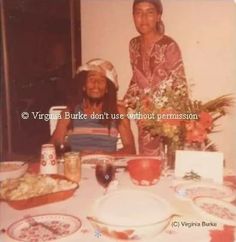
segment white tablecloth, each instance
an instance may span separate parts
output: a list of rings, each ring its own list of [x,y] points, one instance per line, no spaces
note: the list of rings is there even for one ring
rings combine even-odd
[[[118,241],[108,238],[103,235],[96,236],[97,234],[86,218],[93,203],[96,199],[103,194],[103,189],[96,181],[94,169],[82,167],[82,177],[79,188],[72,197],[64,201],[24,210],[16,210],[10,207],[7,203],[1,202],[0,205],[0,229],[6,229],[14,222],[21,219],[26,215],[31,215],[31,216],[50,213],[60,213],[72,215],[78,217],[82,223],[82,227],[75,233],[65,238],[57,240],[63,242],[111,242]],[[127,172],[121,172],[116,175],[119,182],[118,189],[123,189],[130,188],[141,189],[152,192],[166,199],[173,207],[177,214],[182,214],[181,221],[191,222],[204,221],[206,220],[199,216],[192,206],[190,201],[185,201],[178,198],[171,187],[172,181],[171,179],[165,178],[161,179],[156,185],[148,187],[137,186],[132,183]],[[170,226],[165,231],[154,238],[144,242],[177,242],[210,242],[210,237],[208,232],[209,228],[199,227],[194,227],[190,228],[184,227],[175,228]],[[0,233],[0,242],[9,242],[14,241],[5,233]],[[217,229],[214,226],[209,229]],[[220,224],[218,228],[221,228]]]

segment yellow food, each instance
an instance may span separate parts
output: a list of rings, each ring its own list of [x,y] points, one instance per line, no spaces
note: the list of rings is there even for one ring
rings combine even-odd
[[[56,192],[68,190],[75,188],[77,184],[72,182],[65,179],[59,179],[53,178],[47,175],[38,175],[26,174],[26,175],[20,178],[6,180],[0,183],[0,198],[8,200],[19,200],[26,199]]]

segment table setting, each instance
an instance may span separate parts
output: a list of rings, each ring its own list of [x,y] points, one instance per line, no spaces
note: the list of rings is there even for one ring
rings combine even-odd
[[[79,241],[86,242],[95,242],[99,241],[106,242],[136,241],[145,242],[167,241],[220,242],[236,242],[236,188],[235,175],[231,170],[222,169],[222,184],[204,176],[201,170],[189,170],[188,164],[184,169],[182,162],[180,169],[177,160],[175,169],[166,169],[164,161],[154,156],[93,154],[84,155],[74,152],[65,153],[63,167],[58,168],[55,155],[42,154],[39,162],[26,162],[14,161],[0,162],[1,189],[0,194],[0,241],[9,242],[18,241],[35,242],[48,241],[75,242]],[[179,170],[186,172],[178,175]],[[57,170],[51,167],[57,165]]]

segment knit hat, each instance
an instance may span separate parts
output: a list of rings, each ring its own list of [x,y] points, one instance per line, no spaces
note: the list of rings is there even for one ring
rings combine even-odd
[[[163,12],[163,7],[161,1],[162,0],[134,0],[133,4],[133,8],[134,10],[134,6],[139,3],[144,2],[152,3],[156,8],[159,13],[162,14]]]
[[[83,71],[96,71],[101,73],[114,84],[117,90],[118,90],[119,86],[118,85],[118,78],[117,73],[113,65],[109,61],[98,58],[88,61],[85,65],[80,66],[77,70],[77,74]]]

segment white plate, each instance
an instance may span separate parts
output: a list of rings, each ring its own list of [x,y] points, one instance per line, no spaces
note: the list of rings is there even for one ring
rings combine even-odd
[[[109,160],[113,162],[114,162],[114,157],[110,155],[98,154],[94,154],[92,155],[86,155],[82,156],[81,161],[83,166],[88,167],[95,167],[96,163],[101,160]]]
[[[228,202],[212,198],[204,197],[198,197],[193,200],[194,207],[206,218],[210,219],[213,221],[232,226],[236,226],[236,206],[235,206]]]
[[[135,159],[141,159],[152,158],[157,159],[157,157],[155,156],[148,156],[130,155],[113,155],[97,154],[94,154],[90,155],[83,155],[81,159],[83,166],[88,167],[95,167],[97,161],[104,159],[109,159],[113,161],[115,166],[122,167],[123,167],[127,166],[127,162],[130,160]]]
[[[82,223],[78,218],[70,215],[62,214],[46,214],[42,215],[33,216],[31,217],[39,224],[35,225],[30,225],[26,218],[20,220],[10,225],[7,231],[8,236],[18,241],[23,241],[27,242],[32,241],[36,242],[47,241],[54,241],[61,238],[65,237],[75,232],[80,229]],[[48,229],[40,225],[43,224],[55,231],[58,233],[54,233]]]
[[[209,197],[219,199],[226,201],[230,201],[229,202],[234,200],[236,196],[235,192],[230,188],[222,185],[212,183],[202,182],[195,182],[191,183],[177,185],[175,188],[175,191],[179,197],[183,198],[184,199],[193,199],[197,197]]]
[[[0,181],[4,181],[2,180],[17,178],[24,175],[28,168],[28,164],[26,162],[22,161],[2,161],[4,162],[0,162]]]

